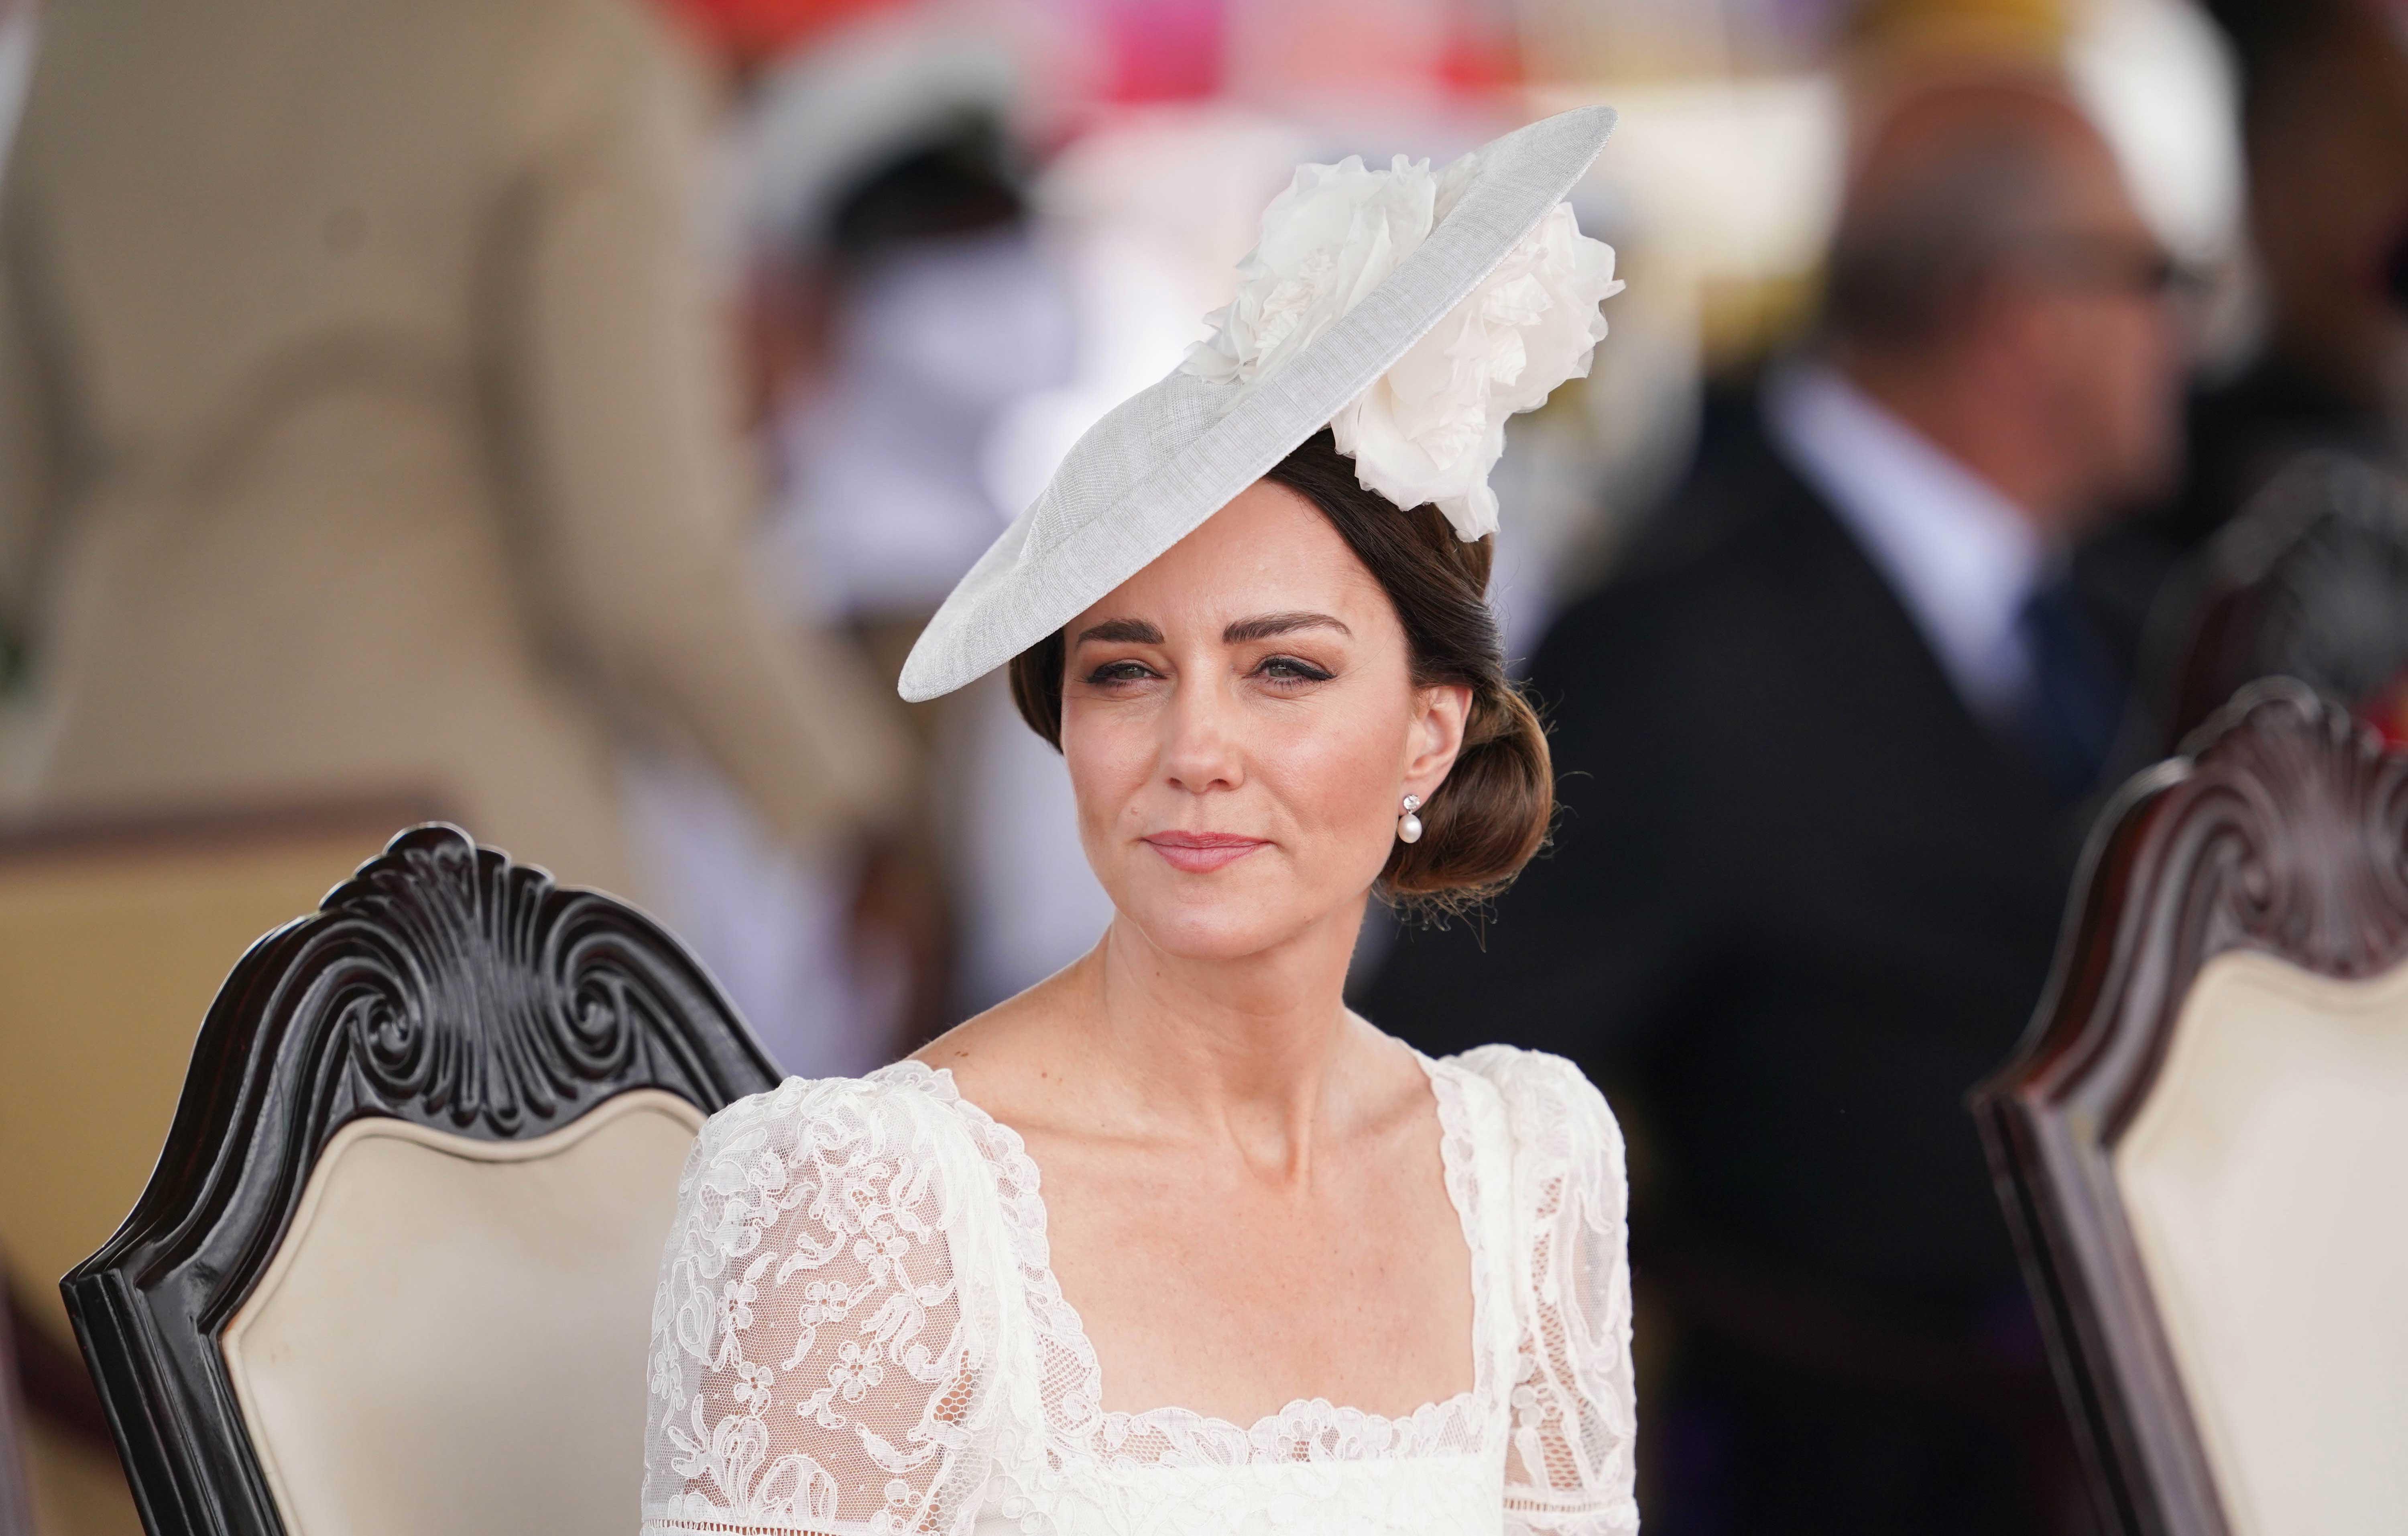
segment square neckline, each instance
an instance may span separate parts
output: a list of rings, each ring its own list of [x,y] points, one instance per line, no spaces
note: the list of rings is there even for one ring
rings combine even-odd
[[[1193,1437],[1221,1443],[1215,1461],[1297,1458],[1257,1457],[1254,1452],[1313,1439],[1335,1429],[1349,1443],[1405,1444],[1404,1452],[1338,1459],[1393,1459],[1446,1453],[1422,1447],[1438,1443],[1455,1421],[1469,1417],[1468,1432],[1479,1437],[1483,1408],[1495,1387],[1490,1352],[1492,1289],[1477,1211],[1481,1199],[1475,1149],[1456,1069],[1408,1046],[1429,1085],[1437,1113],[1442,1181],[1450,1206],[1455,1213],[1469,1262],[1472,1308],[1469,1342],[1474,1372],[1471,1386],[1445,1398],[1426,1400],[1404,1414],[1389,1415],[1332,1402],[1326,1397],[1296,1398],[1248,1425],[1172,1403],[1134,1411],[1102,1409],[1102,1364],[1077,1309],[1063,1293],[1050,1256],[1050,1213],[1042,1190],[1042,1171],[1019,1132],[962,1093],[952,1069],[908,1057],[869,1073],[869,1080],[896,1082],[924,1090],[988,1136],[976,1138],[982,1157],[1020,1186],[1026,1208],[1019,1219],[1035,1262],[1024,1267],[1028,1284],[1056,1313],[1061,1338],[1085,1374],[1084,1422],[1072,1428],[1119,1442],[1133,1434],[1156,1428],[1174,1441]],[[1247,1448],[1242,1457],[1226,1454],[1240,1443]]]

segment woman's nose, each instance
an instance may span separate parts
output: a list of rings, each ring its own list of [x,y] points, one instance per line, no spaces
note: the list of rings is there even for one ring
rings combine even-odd
[[[1242,781],[1241,755],[1239,750],[1237,706],[1226,688],[1209,682],[1202,684],[1182,683],[1164,716],[1163,771],[1168,782],[1192,794],[1237,787]]]

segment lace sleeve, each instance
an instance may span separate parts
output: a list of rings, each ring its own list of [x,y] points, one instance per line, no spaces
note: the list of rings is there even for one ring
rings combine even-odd
[[[792,1080],[778,1090],[733,1104],[708,1123],[685,1168],[654,1303],[643,1501],[644,1536],[767,1532],[864,1536],[968,1530],[989,1459],[984,1417],[993,1371],[979,1288],[955,1273],[956,1196],[969,1185],[946,1127],[918,1094],[872,1082]]]
[[[1640,1518],[1634,1495],[1636,1406],[1630,1347],[1631,1305],[1626,1227],[1627,1184],[1622,1135],[1601,1095],[1575,1067],[1558,1057],[1492,1045],[1462,1058],[1499,1088],[1515,1141],[1513,1184],[1525,1324],[1507,1472],[1506,1524],[1510,1536],[1636,1536]]]

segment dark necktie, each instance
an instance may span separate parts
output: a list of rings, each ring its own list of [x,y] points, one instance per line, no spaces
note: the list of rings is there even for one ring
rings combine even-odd
[[[2080,608],[2069,582],[2061,578],[2041,586],[2026,601],[2016,620],[2032,668],[2032,687],[2015,714],[2016,734],[2060,803],[2072,806],[2096,787],[2106,767],[2122,716],[2125,688],[2118,668]]]

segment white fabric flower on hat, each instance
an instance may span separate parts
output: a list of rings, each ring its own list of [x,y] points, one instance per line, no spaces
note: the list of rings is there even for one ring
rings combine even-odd
[[[1496,531],[1498,504],[1486,481],[1502,452],[1505,417],[1537,408],[1564,380],[1587,374],[1595,347],[1608,333],[1599,303],[1619,290],[1612,247],[1580,234],[1569,202],[1552,208],[1469,294],[1330,423],[1338,448],[1355,461],[1359,483],[1408,510],[1433,501],[1465,541]],[[1478,168],[1469,155],[1440,172],[1399,155],[1387,171],[1368,170],[1357,156],[1332,165],[1307,165],[1266,210],[1259,245],[1240,266],[1240,288],[1233,303],[1207,319],[1215,334],[1190,352],[1185,371],[1217,382],[1250,383],[1312,341],[1392,272],[1442,222]]]

